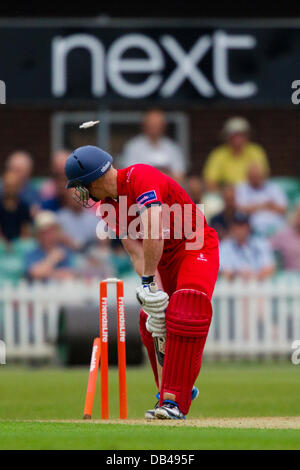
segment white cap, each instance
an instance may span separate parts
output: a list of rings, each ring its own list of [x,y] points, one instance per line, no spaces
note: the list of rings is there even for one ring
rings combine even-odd
[[[233,134],[238,133],[249,133],[250,131],[250,124],[245,118],[237,116],[229,119],[225,122],[222,131],[222,136],[226,138]]]
[[[38,231],[43,230],[55,225],[58,225],[58,221],[56,215],[51,211],[46,210],[38,213],[34,219],[35,227]]]

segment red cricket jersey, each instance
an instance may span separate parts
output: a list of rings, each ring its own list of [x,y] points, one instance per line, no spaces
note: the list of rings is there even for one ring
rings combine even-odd
[[[164,250],[159,264],[164,264],[179,251],[187,249],[186,241],[191,242],[198,238],[200,244],[189,246],[195,246],[194,250],[207,251],[218,249],[218,238],[215,230],[209,227],[204,216],[181,186],[171,178],[153,167],[145,164],[137,164],[118,170],[117,181],[118,199],[107,198],[99,203],[100,214],[108,224],[109,228],[115,231],[117,236],[121,238],[127,236],[131,238],[130,223],[135,228],[138,215],[145,208],[155,204],[162,205]],[[116,217],[114,222],[108,215],[106,204],[112,205],[115,209]],[[122,196],[127,196],[127,210],[124,204],[125,200]],[[141,230],[139,238],[144,238]],[[132,213],[127,214],[130,206]]]

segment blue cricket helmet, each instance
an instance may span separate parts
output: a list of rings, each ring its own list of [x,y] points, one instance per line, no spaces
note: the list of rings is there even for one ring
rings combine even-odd
[[[94,181],[106,173],[112,165],[113,160],[112,156],[98,147],[89,145],[78,148],[71,153],[66,162],[65,168],[65,172],[68,179],[68,182],[66,186],[67,189],[78,186],[85,186]]]

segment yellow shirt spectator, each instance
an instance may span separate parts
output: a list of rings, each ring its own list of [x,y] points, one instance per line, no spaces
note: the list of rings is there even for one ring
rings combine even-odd
[[[233,147],[227,144],[222,145],[213,150],[209,155],[203,171],[203,175],[206,182],[218,186],[221,184],[236,184],[246,181],[249,167],[253,162],[258,164],[267,174],[269,170],[269,166],[266,154],[262,147],[260,145],[248,142],[243,147],[239,153],[235,155]]]

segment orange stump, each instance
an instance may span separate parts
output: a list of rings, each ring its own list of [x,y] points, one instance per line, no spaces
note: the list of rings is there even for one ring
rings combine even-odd
[[[108,381],[108,329],[107,306],[107,285],[106,281],[100,281],[100,329],[101,351],[101,361],[100,359],[101,367],[101,419],[108,419],[109,413]]]
[[[84,419],[91,419],[98,370],[100,362],[101,394],[101,419],[108,419],[109,415],[109,400],[108,377],[108,312],[107,289],[107,284],[110,283],[116,284],[117,308],[117,333],[118,355],[119,381],[119,414],[121,419],[127,419],[127,402],[126,379],[126,338],[125,319],[124,296],[124,288],[122,279],[110,278],[100,282],[100,304],[99,308],[100,330],[100,338],[95,338],[93,346],[89,378],[84,411]]]
[[[100,282],[100,329],[101,351],[101,357],[100,361],[101,365],[101,419],[108,419],[109,415],[109,402],[108,379],[108,313],[107,290],[107,284],[109,283],[116,284],[117,310],[117,332],[119,380],[119,415],[121,419],[127,419],[127,402],[126,379],[126,338],[125,319],[124,296],[124,288],[122,279],[110,278]]]
[[[126,339],[125,320],[124,297],[124,287],[122,281],[117,281],[117,318],[118,340],[118,356],[119,378],[119,411],[121,419],[127,419],[127,401],[126,378]]]
[[[100,343],[100,338],[95,338],[93,344],[90,367],[88,384],[87,389],[84,410],[84,414],[83,419],[91,419],[92,415],[94,397],[95,393],[97,379],[98,367],[99,369],[100,351],[101,346]]]

